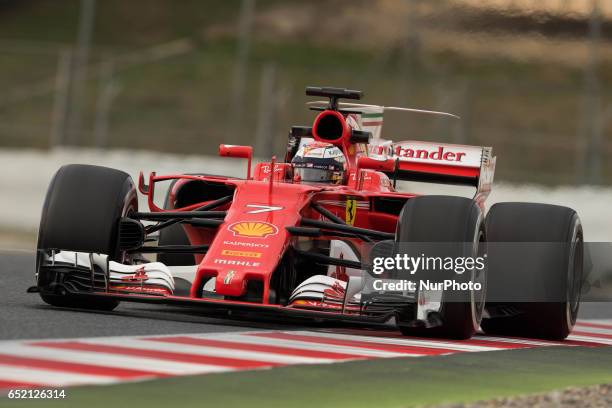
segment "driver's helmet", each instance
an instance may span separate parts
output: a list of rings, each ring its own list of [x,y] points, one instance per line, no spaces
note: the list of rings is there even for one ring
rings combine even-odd
[[[340,149],[332,144],[323,142],[312,142],[304,145],[300,148],[292,160],[292,164],[294,169],[294,180],[302,182],[308,182],[334,184],[340,184],[343,182],[346,169],[346,158]]]

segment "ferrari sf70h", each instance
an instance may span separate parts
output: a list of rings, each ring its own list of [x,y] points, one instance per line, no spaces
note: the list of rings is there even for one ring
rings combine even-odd
[[[97,166],[74,164],[61,167],[51,181],[42,212],[37,249],[36,285],[29,289],[52,306],[110,311],[123,301],[184,305],[209,310],[305,319],[396,324],[405,335],[469,338],[480,328],[488,333],[556,339],[565,338],[573,328],[579,306],[582,275],[583,232],[576,212],[566,207],[529,203],[497,203],[486,211],[485,201],[491,189],[496,161],[491,148],[416,141],[391,142],[382,132],[383,116],[386,111],[406,111],[454,118],[446,113],[342,102],[338,99],[360,100],[362,92],[338,88],[307,87],[306,94],[325,98],[308,104],[317,113],[311,126],[291,126],[284,158],[252,165],[252,147],[221,144],[219,156],[247,161],[245,178],[203,174],[140,175],[137,184],[123,171]],[[445,260],[485,259],[486,268],[464,263],[460,274],[438,264],[430,271],[405,271],[398,266],[408,256]],[[476,193],[469,198],[445,195],[422,195],[406,189],[413,181],[471,186]],[[155,193],[162,182],[170,185],[160,206]],[[145,195],[149,208],[143,212],[138,206],[138,194]],[[397,285],[410,279],[427,285]],[[451,286],[430,284],[452,282]],[[372,266],[385,266],[382,272]],[[528,293],[534,297],[513,296]]]

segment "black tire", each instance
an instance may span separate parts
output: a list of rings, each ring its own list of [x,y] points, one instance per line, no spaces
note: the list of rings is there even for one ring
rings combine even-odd
[[[481,326],[486,333],[558,340],[566,338],[574,327],[578,313],[583,277],[583,232],[579,217],[574,210],[566,207],[545,204],[523,203],[498,203],[491,208],[486,221],[488,237],[493,249],[489,254],[489,296],[486,307],[492,317],[484,319]],[[509,245],[496,247],[494,242],[535,243],[514,249]],[[511,311],[505,315],[495,312],[501,310]],[[531,291],[525,294],[527,288]]]
[[[43,208],[38,236],[37,283],[41,290],[41,298],[47,303],[55,306],[102,310],[113,310],[118,304],[117,300],[98,299],[85,301],[55,289],[48,290],[50,284],[56,277],[40,271],[39,265],[42,252],[54,249],[107,254],[112,261],[122,262],[124,255],[118,248],[118,228],[120,217],[138,209],[137,193],[131,177],[126,173],[118,170],[97,166],[73,164],[61,167],[54,176],[48,189]]]
[[[437,254],[444,256],[469,256],[476,257],[483,248],[485,238],[484,218],[481,210],[474,201],[463,197],[441,196],[424,196],[408,200],[401,213],[396,234],[396,242],[427,243],[453,243],[453,254]],[[403,334],[410,335],[459,339],[467,339],[474,335],[479,326],[484,306],[484,294],[486,286],[486,270],[479,272],[472,272],[461,275],[451,272],[446,278],[461,281],[473,280],[481,283],[482,291],[445,291],[442,295],[442,303],[439,317],[442,325],[430,328],[406,326],[398,318],[398,325]],[[426,279],[431,278],[426,273],[415,277]],[[442,251],[452,247],[444,244]]]

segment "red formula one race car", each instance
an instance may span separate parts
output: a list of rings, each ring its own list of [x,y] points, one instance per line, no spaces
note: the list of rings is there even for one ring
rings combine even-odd
[[[494,205],[485,217],[484,201],[490,191],[495,167],[492,148],[413,141],[393,142],[381,138],[383,115],[387,110],[416,110],[339,102],[339,98],[359,100],[362,92],[344,89],[309,87],[305,93],[329,99],[309,103],[317,114],[311,127],[291,127],[285,160],[260,163],[251,168],[252,147],[221,144],[220,156],[249,160],[246,178],[192,174],[140,176],[137,187],[128,174],[119,170],[87,165],[66,165],[59,169],[50,184],[41,218],[37,256],[36,285],[29,291],[38,292],[44,301],[54,306],[110,310],[123,301],[186,305],[205,309],[279,315],[287,317],[380,323],[394,321],[405,335],[470,338],[480,326],[485,332],[545,338],[565,338],[572,329],[578,312],[582,275],[583,234],[577,213],[568,208],[544,204],[504,203]],[[473,186],[476,192],[473,198],[439,195],[422,195],[400,190],[410,181]],[[155,204],[156,184],[171,181],[163,209]],[[148,212],[138,210],[138,192],[148,197]],[[427,114],[452,115],[419,110]]]

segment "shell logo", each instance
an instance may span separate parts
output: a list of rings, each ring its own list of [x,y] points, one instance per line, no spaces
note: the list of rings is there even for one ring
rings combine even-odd
[[[230,225],[228,228],[229,231],[233,232],[234,236],[248,237],[253,238],[264,238],[270,235],[274,235],[278,233],[278,229],[276,226],[266,222],[258,222],[242,221]]]

